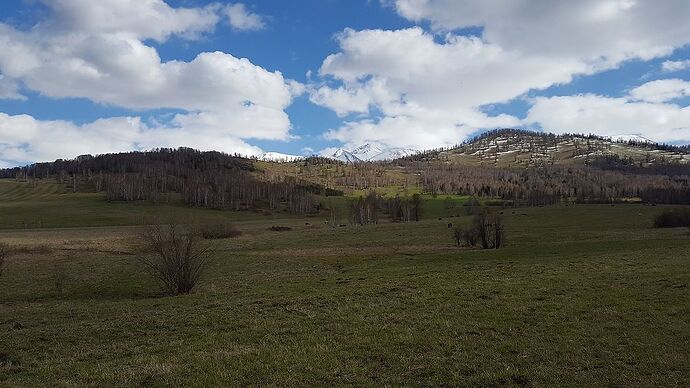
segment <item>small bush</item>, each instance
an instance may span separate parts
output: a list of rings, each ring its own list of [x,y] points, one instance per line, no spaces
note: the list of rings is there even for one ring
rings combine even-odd
[[[175,224],[171,223],[165,226],[155,225],[149,227],[142,232],[141,237],[144,254],[140,259],[141,262],[151,274],[159,280],[171,295],[187,294],[191,292],[201,278],[206,267],[210,251],[200,245],[201,236],[197,233],[183,230]]]
[[[11,249],[8,243],[0,242],[0,276],[2,276],[3,271],[6,260],[9,256],[11,252]]]
[[[217,222],[211,222],[199,225],[197,228],[197,232],[202,238],[207,239],[220,239],[233,238],[237,237],[241,235],[241,231],[235,227],[232,223],[224,221],[219,221]]]
[[[677,208],[675,209],[671,209],[665,210],[661,213],[656,216],[654,220],[654,226],[657,228],[665,228],[686,227],[690,227],[690,208]]]
[[[272,226],[267,230],[279,232],[291,231],[292,229],[291,227],[281,226]]]

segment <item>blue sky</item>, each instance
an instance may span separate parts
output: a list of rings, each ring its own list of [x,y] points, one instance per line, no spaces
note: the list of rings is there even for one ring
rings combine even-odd
[[[96,3],[83,0],[5,0],[0,12],[0,166],[95,153],[168,146],[183,146],[246,153],[276,151],[293,154],[328,153],[339,147],[351,148],[368,141],[387,147],[427,148],[454,144],[477,132],[503,126],[533,128],[556,132],[591,132],[606,135],[637,133],[662,142],[683,143],[690,141],[690,28],[684,18],[687,1],[670,1],[659,4],[632,0],[554,1],[546,6],[519,0],[511,10],[500,9],[500,1],[402,0],[319,0],[214,2],[198,0],[106,0]],[[166,85],[148,86],[148,73],[159,75]],[[159,13],[165,24],[142,16]],[[182,64],[172,72],[170,62]],[[203,54],[221,52],[220,57]]]

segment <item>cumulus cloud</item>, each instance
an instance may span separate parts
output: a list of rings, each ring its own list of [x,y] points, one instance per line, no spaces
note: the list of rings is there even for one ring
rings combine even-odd
[[[224,11],[230,24],[234,29],[243,31],[260,30],[266,26],[263,17],[249,11],[243,3],[236,3],[226,6]]]
[[[0,74],[0,99],[7,99],[26,100],[26,97],[22,95],[19,91],[19,86],[17,82],[11,79],[9,79]]]
[[[598,68],[610,68],[625,60],[632,59],[649,59],[668,54],[675,48],[688,43],[690,32],[690,25],[684,21],[690,13],[690,3],[684,0],[653,1],[633,0],[583,0],[577,1],[561,0],[541,2],[530,0],[395,0],[393,4],[400,15],[414,21],[428,20],[436,30],[449,30],[471,27],[483,27],[482,37],[485,41],[529,55],[544,55],[561,58],[573,58]]]
[[[159,41],[165,41],[171,34],[190,37],[212,30],[218,22],[219,18],[216,5],[198,8],[172,8],[162,0],[39,0],[51,9],[53,17],[36,27],[42,30],[59,31],[66,34],[125,34],[135,39],[153,39]]]
[[[674,72],[681,71],[686,69],[690,69],[690,60],[685,60],[681,61],[666,61],[662,63],[662,71],[667,72]]]
[[[494,117],[482,113],[484,106],[513,100],[533,91],[571,82],[575,76],[588,75],[618,67],[628,60],[648,60],[670,54],[673,50],[690,42],[690,26],[684,20],[690,9],[688,1],[649,2],[630,0],[600,0],[536,2],[527,0],[395,0],[387,2],[402,16],[412,21],[429,21],[434,32],[428,32],[419,27],[396,30],[345,30],[336,36],[341,50],[325,58],[320,69],[321,84],[313,83],[310,92],[311,101],[334,110],[340,116],[355,114],[361,116],[325,133],[325,138],[348,143],[375,141],[388,145],[418,147],[453,145],[477,129],[515,125],[520,122],[517,118],[505,115]],[[667,98],[638,90],[639,98]],[[679,91],[665,90],[667,96]],[[480,27],[473,30],[457,31],[471,27]],[[467,35],[466,31],[476,31],[475,35]]]
[[[8,115],[0,112],[0,165],[15,166],[30,161],[51,161],[59,158],[72,157],[84,154],[96,154],[137,150],[145,150],[157,147],[173,147],[186,146],[204,150],[229,150],[246,155],[258,155],[262,150],[247,144],[232,134],[220,134],[212,128],[194,128],[194,136],[189,136],[190,130],[181,123],[168,125],[152,125],[144,123],[139,117],[121,117],[101,119],[82,125],[77,125],[71,122],[62,120],[46,121],[38,120],[28,115]]]
[[[508,101],[533,89],[569,82],[574,74],[589,72],[588,67],[574,61],[549,63],[549,58],[525,57],[517,52],[484,42],[480,38],[450,35],[440,42],[431,34],[418,27],[394,31],[378,30],[356,31],[349,29],[338,35],[341,52],[326,57],[319,71],[322,78],[331,78],[341,83],[335,87],[328,84],[314,86],[310,93],[311,102],[333,109],[341,117],[352,113],[369,115],[360,120],[349,122],[341,128],[329,131],[325,137],[348,143],[363,141],[376,141],[389,146],[426,148],[457,144],[470,133],[482,128],[516,125],[520,120],[506,115],[492,117],[482,113],[480,107],[487,104]]]
[[[241,140],[253,138],[279,140],[289,140],[290,121],[285,111],[296,95],[303,92],[303,85],[284,78],[280,72],[266,70],[247,59],[220,52],[205,52],[190,61],[162,61],[155,48],[144,43],[148,39],[164,41],[174,34],[189,39],[211,30],[219,21],[220,6],[215,4],[200,8],[172,8],[161,0],[58,0],[45,2],[51,12],[49,17],[28,30],[20,30],[0,22],[0,98],[21,98],[17,92],[18,84],[47,96],[57,98],[81,97],[99,103],[138,110],[168,108],[182,110],[174,119],[160,144],[144,139],[131,139],[130,144],[163,145],[167,140],[178,139],[180,145],[193,143],[216,136],[221,139],[230,136],[235,140],[222,141],[216,145],[221,150],[231,152],[249,150],[248,146]],[[161,128],[145,128],[133,133],[144,138]],[[89,130],[88,126],[71,126],[70,133]],[[57,124],[37,125],[37,130],[48,130]],[[72,148],[64,148],[63,157],[73,156]],[[28,152],[27,156],[45,154]],[[102,125],[106,122],[97,122],[92,125]]]
[[[649,82],[642,85],[631,90],[630,95],[633,99],[642,101],[658,103],[665,102],[690,95],[690,82],[679,79],[664,79]]]
[[[571,96],[539,97],[534,100],[524,123],[530,125],[538,125],[545,130],[554,133],[574,133],[589,132],[607,136],[626,134],[639,134],[645,137],[658,142],[690,142],[690,107],[682,107],[675,104],[665,103],[658,100],[654,102],[640,100],[631,96],[615,98],[590,94]]]
[[[520,121],[515,117],[507,115],[502,115],[495,117],[489,117],[477,111],[459,109],[456,116],[449,116],[444,112],[434,111],[420,112],[388,116],[378,119],[365,119],[357,121],[347,122],[339,128],[330,130],[323,136],[328,140],[336,140],[344,143],[346,149],[352,149],[365,143],[375,143],[391,147],[409,147],[417,149],[429,149],[441,146],[449,146],[457,144],[479,128],[509,127],[519,125]]]

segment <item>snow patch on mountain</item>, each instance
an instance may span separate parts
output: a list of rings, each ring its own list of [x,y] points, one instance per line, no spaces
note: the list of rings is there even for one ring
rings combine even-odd
[[[623,134],[621,135],[617,135],[608,137],[609,140],[615,142],[628,142],[632,141],[640,143],[657,143],[640,135],[636,134]]]
[[[303,156],[287,154],[276,152],[267,152],[260,155],[259,159],[264,161],[285,162],[291,162],[301,160],[305,158]]]
[[[361,160],[365,161],[369,161],[371,160],[384,151],[376,145],[368,143],[358,147],[351,151],[351,153]]]
[[[378,161],[383,160],[392,160],[413,155],[419,153],[419,151],[415,149],[407,148],[390,148],[385,150],[384,150],[379,154],[375,156],[372,160]]]
[[[361,162],[363,161],[350,152],[341,148],[337,150],[329,157],[346,163],[354,163]]]

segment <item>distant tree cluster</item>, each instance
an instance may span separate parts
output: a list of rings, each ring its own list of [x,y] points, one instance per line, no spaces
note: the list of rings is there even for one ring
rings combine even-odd
[[[585,167],[576,167],[552,166],[528,169],[503,169],[491,167],[420,163],[416,168],[422,172],[422,182],[426,191],[439,194],[454,194],[501,198],[518,204],[532,206],[554,204],[564,201],[573,201],[583,203],[610,203],[624,198],[639,197],[646,202],[669,203],[686,203],[690,189],[688,176],[674,176],[643,174],[630,174],[614,171],[606,171]]]
[[[349,200],[344,210],[351,225],[355,225],[378,224],[382,217],[386,217],[392,222],[417,222],[421,220],[422,216],[422,207],[423,203],[421,195],[417,194],[410,196],[402,197],[398,195],[391,198],[385,198],[374,191],[370,191],[366,196],[361,196],[358,198]],[[344,213],[342,208],[334,204],[329,205],[330,217],[329,222],[334,226],[339,225]]]
[[[412,221],[417,222],[421,220],[422,214],[422,197],[418,194],[413,194],[412,196],[406,197],[400,197],[399,195],[392,198],[385,199],[382,204],[386,212],[389,216],[392,222],[410,222]]]
[[[500,214],[493,212],[484,209],[476,214],[473,218],[471,225],[467,228],[457,224],[453,229],[453,238],[458,246],[464,245],[468,247],[475,247],[481,244],[482,249],[499,249],[505,244],[505,228]]]
[[[246,159],[217,152],[203,152],[185,148],[175,149],[160,149],[148,152],[136,152],[90,156],[82,156],[73,160],[61,160],[51,163],[39,163],[16,170],[14,175],[19,179],[30,179],[54,177],[60,183],[68,184],[76,192],[104,192],[109,201],[133,201],[140,200],[163,201],[169,200],[171,194],[178,194],[188,205],[223,209],[253,209],[258,208],[277,209],[283,206],[287,211],[297,214],[307,214],[318,210],[318,204],[311,194],[315,192],[339,193],[308,182],[303,182],[294,177],[278,177],[270,181],[259,179],[263,176],[255,172],[252,161]]]

